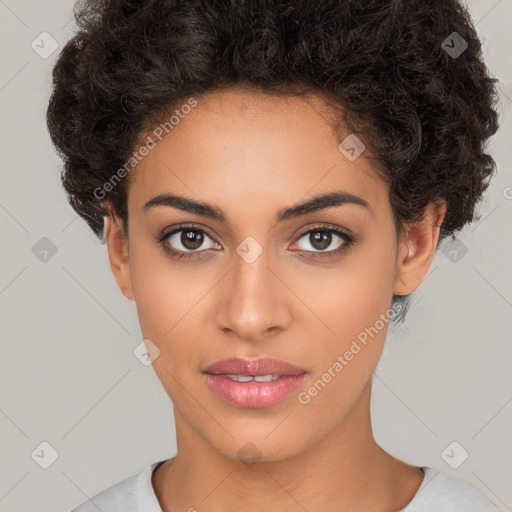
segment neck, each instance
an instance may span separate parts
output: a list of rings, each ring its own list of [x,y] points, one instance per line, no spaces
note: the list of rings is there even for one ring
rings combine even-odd
[[[301,508],[310,512],[334,510],[341,512],[351,512],[367,510],[399,510],[405,507],[412,499],[423,479],[423,471],[396,459],[380,448],[373,437],[370,418],[370,398],[371,384],[369,383],[343,423],[339,425],[319,442],[285,460],[273,461],[262,460],[250,465],[240,461],[227,458],[217,452],[185,424],[180,414],[175,410],[178,451],[177,455],[154,472],[152,482],[163,511],[206,509],[212,512],[265,511],[270,512]]]

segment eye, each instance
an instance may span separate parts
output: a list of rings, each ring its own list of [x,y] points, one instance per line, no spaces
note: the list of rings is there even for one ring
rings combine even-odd
[[[176,259],[187,258],[193,258],[198,259],[207,254],[209,249],[219,250],[221,246],[203,229],[196,226],[189,226],[179,225],[169,232],[162,235],[158,241],[163,247],[166,252]],[[354,237],[345,233],[337,228],[321,225],[312,228],[301,235],[291,246],[293,251],[309,253],[317,257],[326,257],[337,256],[349,248],[355,241]],[[305,244],[302,248],[299,243],[304,239]],[[298,249],[292,247],[300,245]],[[334,243],[334,248],[329,249]]]
[[[163,244],[165,250],[170,253],[173,257],[181,258],[185,257],[197,256],[189,253],[201,253],[208,249],[218,246],[206,231],[197,227],[191,226],[179,226],[170,232],[163,235],[158,242]],[[204,244],[210,239],[211,244]],[[197,257],[203,256],[198,254]]]
[[[327,253],[326,256],[336,255],[347,249],[354,241],[353,237],[336,228],[321,226],[317,226],[302,234],[294,244],[295,245],[299,243],[299,241],[304,240],[303,248],[299,247],[300,250],[316,254],[319,253]],[[331,248],[333,244],[335,248]]]

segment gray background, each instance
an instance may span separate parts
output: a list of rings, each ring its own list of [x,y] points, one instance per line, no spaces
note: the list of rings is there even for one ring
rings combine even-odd
[[[60,183],[61,162],[52,149],[44,118],[49,92],[51,65],[73,29],[71,0],[46,1],[0,0],[1,63],[0,67],[1,151],[0,221],[1,225],[0,271],[0,511],[67,511],[109,486],[142,470],[145,465],[176,454],[172,405],[152,369],[141,364],[132,352],[142,339],[134,305],[120,294],[110,270],[106,250],[68,205]],[[501,79],[501,129],[488,147],[499,168],[480,210],[481,219],[460,233],[457,243],[438,252],[429,275],[418,291],[406,324],[389,334],[381,371],[375,380],[372,413],[376,438],[383,448],[411,464],[431,466],[474,485],[504,510],[512,510],[512,388],[510,366],[512,359],[511,329],[512,295],[512,187],[511,160],[512,67],[510,63],[512,0],[473,0],[468,4],[484,45],[484,55],[492,74]],[[43,441],[54,447],[59,457],[45,470],[31,457]],[[30,45],[45,30],[60,46],[45,59]],[[455,470],[446,463],[441,453],[455,440],[454,460],[464,448],[470,456]],[[43,263],[37,249],[43,237],[50,239],[57,252]],[[52,48],[46,38],[45,50]]]

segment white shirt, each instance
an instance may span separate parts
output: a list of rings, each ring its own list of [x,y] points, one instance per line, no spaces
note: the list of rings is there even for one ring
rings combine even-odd
[[[428,467],[421,467],[425,474],[423,482],[413,498],[405,508],[397,512],[500,512],[499,508],[478,490],[465,481],[455,478]],[[151,478],[153,472],[159,465],[164,463],[167,459],[146,466],[141,472],[117,483],[101,492],[71,511],[72,512],[123,512],[163,512],[152,487]]]

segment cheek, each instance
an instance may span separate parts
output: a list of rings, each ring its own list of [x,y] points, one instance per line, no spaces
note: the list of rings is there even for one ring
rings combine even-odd
[[[172,383],[173,381],[166,372],[176,376],[186,368],[190,369],[197,367],[197,346],[198,338],[203,338],[200,326],[204,324],[201,307],[202,300],[214,284],[198,278],[197,271],[188,270],[170,262],[166,254],[160,255],[157,249],[137,251],[133,251],[132,266],[132,280],[139,323],[144,339],[150,339],[160,350],[160,356],[153,361],[153,366],[159,377]]]
[[[391,303],[394,275],[394,252],[388,241],[382,237],[378,238],[374,236],[371,243],[368,241],[349,252],[337,263],[328,268],[312,267],[306,271],[302,267],[293,269],[294,291],[301,297],[315,315],[325,323],[318,323],[326,337],[331,336],[346,340],[347,335],[356,335],[362,329],[371,325],[389,308]],[[291,273],[288,279],[292,279]]]
[[[358,274],[354,273],[344,279],[327,280],[323,295],[318,288],[316,292],[315,314],[324,321],[328,328],[318,321],[310,319],[304,332],[307,339],[319,340],[307,348],[315,369],[297,402],[305,406],[304,413],[314,417],[319,414],[325,417],[326,425],[333,425],[349,411],[368,383],[381,355],[390,319],[390,300],[389,289],[382,284],[387,281],[376,279],[368,279],[367,273]]]
[[[142,333],[147,338],[154,339],[157,345],[171,335],[176,325],[185,312],[184,307],[188,302],[186,295],[193,292],[187,286],[182,274],[166,260],[165,255],[161,255],[161,249],[140,247],[133,250],[131,255],[132,277],[132,282],[139,321]]]
[[[366,382],[378,362],[392,315],[390,309],[392,297],[392,286],[394,274],[394,253],[386,238],[373,237],[374,244],[362,245],[330,271],[319,269],[305,273],[296,272],[297,295],[304,298],[312,314],[303,315],[303,330],[307,339],[318,340],[314,345],[314,349],[318,363],[315,377],[323,380],[329,380],[329,374],[322,379],[322,374],[329,370],[336,375],[328,386],[333,390],[333,394],[325,393],[324,397],[345,396],[348,401],[352,393],[351,388],[358,388]],[[338,356],[342,356],[342,362],[338,362]]]

